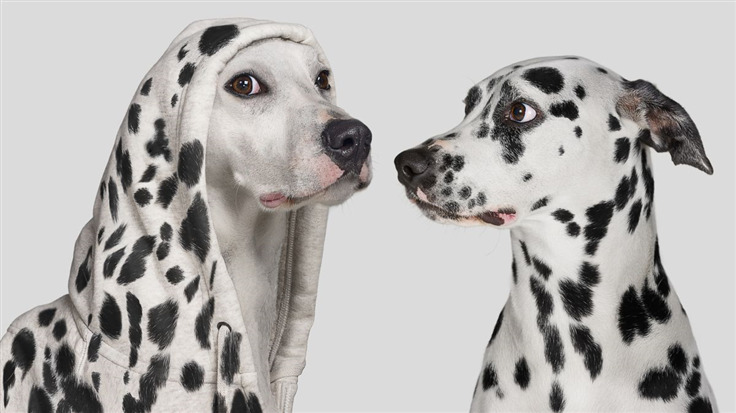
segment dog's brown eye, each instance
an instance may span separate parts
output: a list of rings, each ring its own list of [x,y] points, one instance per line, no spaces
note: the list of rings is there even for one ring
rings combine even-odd
[[[517,123],[525,123],[530,121],[534,119],[537,114],[533,107],[527,104],[519,102],[512,105],[510,109],[509,115],[509,119]]]
[[[325,70],[324,70],[320,72],[315,81],[316,86],[321,89],[324,90],[328,90],[331,88],[329,80],[329,71]]]
[[[237,75],[228,83],[226,87],[233,92],[237,94],[245,96],[249,96],[257,94],[261,92],[261,86],[257,79],[254,76],[246,74],[240,74],[242,75]]]

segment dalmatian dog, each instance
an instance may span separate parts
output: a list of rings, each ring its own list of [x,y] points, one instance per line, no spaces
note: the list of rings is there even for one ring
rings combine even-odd
[[[683,107],[645,80],[629,81],[598,64],[577,56],[530,59],[500,70],[471,88],[465,99],[465,118],[458,126],[396,156],[395,165],[409,200],[433,221],[463,225],[487,225],[510,230],[513,256],[511,292],[489,339],[470,411],[673,411],[708,412],[717,409],[686,314],[665,273],[659,249],[654,212],[654,184],[649,149],[669,152],[674,163],[691,165],[711,175],[713,171],[694,123]]]
[[[305,367],[308,336],[314,319],[318,281],[329,207],[344,201],[371,182],[371,130],[335,104],[335,85],[329,63],[311,31],[302,25],[242,18],[195,21],[179,34],[139,84],[121,124],[99,187],[93,191],[93,215],[76,240],[69,278],[69,294],[32,309],[14,320],[0,342],[2,380],[0,412],[218,412],[291,412],[299,376]]]

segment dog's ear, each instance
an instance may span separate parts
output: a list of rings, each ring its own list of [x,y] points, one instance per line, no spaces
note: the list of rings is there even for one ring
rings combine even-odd
[[[618,113],[635,121],[643,131],[639,137],[641,141],[659,152],[669,151],[674,164],[685,164],[693,166],[709,174],[714,173],[710,162],[705,153],[699,133],[693,121],[682,106],[662,93],[652,83],[642,80],[623,82],[624,90],[617,103]]]

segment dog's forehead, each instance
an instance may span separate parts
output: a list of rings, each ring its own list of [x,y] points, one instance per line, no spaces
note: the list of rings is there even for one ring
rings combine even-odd
[[[222,72],[222,76],[229,76],[243,70],[267,68],[271,71],[277,71],[300,70],[306,68],[311,69],[318,66],[322,69],[328,69],[327,65],[320,61],[317,50],[311,46],[279,38],[271,38],[255,42],[238,51],[227,63]]]
[[[553,95],[580,85],[585,85],[591,83],[617,83],[624,79],[612,71],[595,62],[585,58],[576,56],[559,56],[557,57],[545,57],[526,60],[509,65],[495,72],[474,86],[470,93],[480,92],[486,97],[492,97],[500,94],[504,84],[514,86],[515,90],[520,93],[541,91],[545,95]]]

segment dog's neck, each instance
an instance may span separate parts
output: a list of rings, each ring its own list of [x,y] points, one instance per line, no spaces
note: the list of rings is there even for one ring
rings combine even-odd
[[[208,195],[211,215],[218,242],[228,271],[233,280],[254,355],[259,378],[268,389],[270,367],[268,361],[274,324],[278,313],[277,308],[278,278],[282,246],[285,240],[288,224],[288,213],[279,211],[267,212],[262,210],[255,195],[232,183],[223,185],[219,184],[228,181],[208,178]]]
[[[592,187],[588,202],[551,198],[549,205],[511,230],[514,275],[510,295],[493,335],[495,337],[501,327],[512,336],[511,342],[515,347],[542,349],[525,353],[544,355],[536,363],[549,364],[556,373],[561,370],[565,354],[572,354],[572,350],[560,350],[570,345],[579,353],[585,353],[597,344],[606,352],[606,346],[615,343],[631,348],[630,343],[646,335],[648,344],[657,347],[670,345],[677,332],[668,326],[677,325],[687,330],[688,323],[676,294],[671,289],[660,260],[653,203],[653,182],[644,151],[641,156],[634,155],[621,169],[621,176],[630,176],[634,168],[638,176],[624,204],[624,196],[616,197],[616,189]],[[630,224],[631,209],[639,212],[637,225]],[[636,358],[621,358],[620,363],[637,363]],[[593,342],[584,343],[588,332]]]

